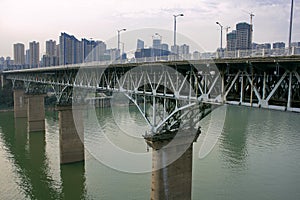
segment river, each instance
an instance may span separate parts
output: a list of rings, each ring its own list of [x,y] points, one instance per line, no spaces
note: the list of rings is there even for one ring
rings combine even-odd
[[[288,112],[284,112],[234,106],[228,106],[223,131],[216,145],[210,154],[201,160],[198,156],[202,138],[200,137],[194,145],[192,189],[192,199],[231,199],[268,199],[272,200],[291,199],[300,199],[300,114]],[[151,185],[151,173],[134,174],[118,171],[104,165],[96,159],[86,149],[85,156],[85,162],[60,166],[59,159],[59,145],[58,114],[54,111],[47,111],[46,116],[46,133],[27,133],[26,119],[19,119],[15,120],[12,112],[0,112],[0,199],[102,199],[106,200],[121,199],[150,199]],[[115,137],[119,127],[112,120],[113,115],[109,108],[104,108],[99,114],[107,135]],[[122,112],[117,113],[122,124],[128,125],[129,129],[132,123],[142,123],[137,111],[133,109],[133,118],[122,117]],[[146,152],[146,144],[138,143],[136,148]],[[202,123],[202,133],[206,131],[208,122],[204,119]],[[135,144],[130,143],[129,148],[135,149]]]

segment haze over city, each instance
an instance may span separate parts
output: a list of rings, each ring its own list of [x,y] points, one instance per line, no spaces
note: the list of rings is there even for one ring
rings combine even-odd
[[[11,0],[13,1],[2,0],[0,4],[2,10],[0,14],[0,25],[1,29],[0,36],[0,56],[13,56],[13,43],[24,43],[27,49],[30,41],[37,41],[41,44],[40,51],[41,54],[45,52],[45,41],[51,39],[58,41],[58,37],[61,32],[66,32],[76,36],[78,38],[91,38],[104,41],[116,36],[118,28],[126,28],[128,31],[145,28],[151,28],[166,29],[172,31],[173,27],[173,14],[184,13],[184,17],[178,19],[177,32],[189,37],[202,46],[205,51],[215,51],[219,45],[219,26],[214,22],[219,21],[224,26],[230,26],[233,31],[237,22],[250,22],[249,12],[254,12],[253,24],[254,30],[253,41],[260,43],[270,42],[271,43],[280,41],[287,43],[288,39],[290,7],[290,1],[282,0],[277,0],[271,1],[267,0],[247,0],[242,2],[235,0],[228,0],[221,2],[214,0],[159,1],[155,0],[151,1],[138,1],[134,0],[122,1],[113,0],[109,1],[105,1],[87,0],[89,1],[68,0],[62,1],[54,0],[50,2],[33,0],[23,1]],[[292,41],[300,41],[300,36],[299,30],[300,24],[300,5],[295,1]],[[125,51],[129,50],[125,46]]]

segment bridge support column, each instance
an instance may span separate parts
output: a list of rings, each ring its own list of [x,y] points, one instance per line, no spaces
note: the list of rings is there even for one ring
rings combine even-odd
[[[15,89],[14,92],[14,117],[17,118],[26,118],[27,116],[27,98],[25,96],[25,91],[21,89]]]
[[[240,92],[240,104],[242,105],[244,101],[244,72],[243,74],[242,72],[241,76],[240,80],[241,78]]]
[[[30,132],[45,131],[45,115],[44,100],[44,96],[46,95],[26,95],[28,102],[27,112],[28,122],[28,131]]]
[[[185,136],[179,136],[183,138],[173,143],[176,144],[165,146],[164,144],[169,141],[160,141],[152,142],[146,140],[149,145],[153,148],[152,159],[152,173],[151,196],[151,200],[162,200],[166,199],[181,200],[191,200],[192,182],[192,165],[193,155],[193,142],[188,144]],[[172,160],[177,154],[179,159],[176,159],[167,166],[162,168],[161,167]],[[194,141],[198,138],[198,134],[196,138]],[[195,134],[193,137],[195,138]]]
[[[84,161],[84,149],[83,136],[84,130],[82,117],[77,117],[76,120],[76,127],[74,121],[73,112],[77,112],[75,114],[79,116],[79,115],[83,114],[81,112],[82,109],[79,108],[75,111],[72,110],[72,106],[57,106],[57,110],[59,111],[59,127],[60,149],[60,163],[62,164],[73,163],[77,162]]]

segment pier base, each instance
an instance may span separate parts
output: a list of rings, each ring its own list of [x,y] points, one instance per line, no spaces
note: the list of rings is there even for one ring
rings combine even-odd
[[[45,131],[45,115],[44,100],[44,96],[46,95],[26,95],[28,103],[27,111],[28,123],[28,131],[31,132]]]
[[[195,135],[189,135],[181,134],[183,135],[176,138],[174,144],[168,145],[169,140],[150,141],[146,139],[146,142],[153,148],[152,157],[152,169],[151,200],[162,200],[166,199],[181,200],[191,200],[192,180],[192,171],[193,149],[193,142],[198,138],[199,134]],[[176,155],[179,158],[172,161]],[[170,163],[170,164],[162,168],[166,163]],[[192,137],[192,140],[187,139],[187,137]]]
[[[14,89],[14,117],[17,118],[26,118],[27,116],[27,100],[25,96],[25,91],[20,89],[16,89],[15,91]]]
[[[84,147],[83,136],[84,130],[82,117],[78,117],[78,120],[76,120],[76,127],[74,122],[72,106],[58,106],[57,109],[59,112],[59,127],[60,149],[60,163],[63,164],[72,163],[77,162],[84,161],[85,156],[84,155]],[[81,110],[76,110],[76,115],[80,115],[81,114]]]

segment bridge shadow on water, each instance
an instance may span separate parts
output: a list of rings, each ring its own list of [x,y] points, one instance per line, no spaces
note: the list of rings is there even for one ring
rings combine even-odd
[[[228,110],[227,110],[224,129],[224,134],[221,135],[220,142],[222,157],[225,161],[224,163],[230,164],[226,167],[243,170],[246,166],[245,162],[248,154],[247,149],[247,136],[245,133],[247,126],[249,118],[249,112],[245,109],[241,109],[238,107],[230,106]]]
[[[9,162],[13,165],[16,170],[14,172],[18,178],[17,184],[21,191],[22,196],[17,197],[20,199],[26,198],[31,199],[84,199],[85,193],[85,175],[84,162],[80,162],[72,165],[63,165],[56,169],[50,169],[54,167],[50,163],[49,156],[46,151],[46,132],[33,132],[29,133],[27,129],[27,118],[20,118],[14,119],[13,113],[0,113],[0,126],[2,131],[1,138],[5,146],[6,151],[11,155]],[[55,159],[59,160],[58,154]],[[59,165],[59,161],[55,163]],[[54,177],[59,177],[58,180]]]

